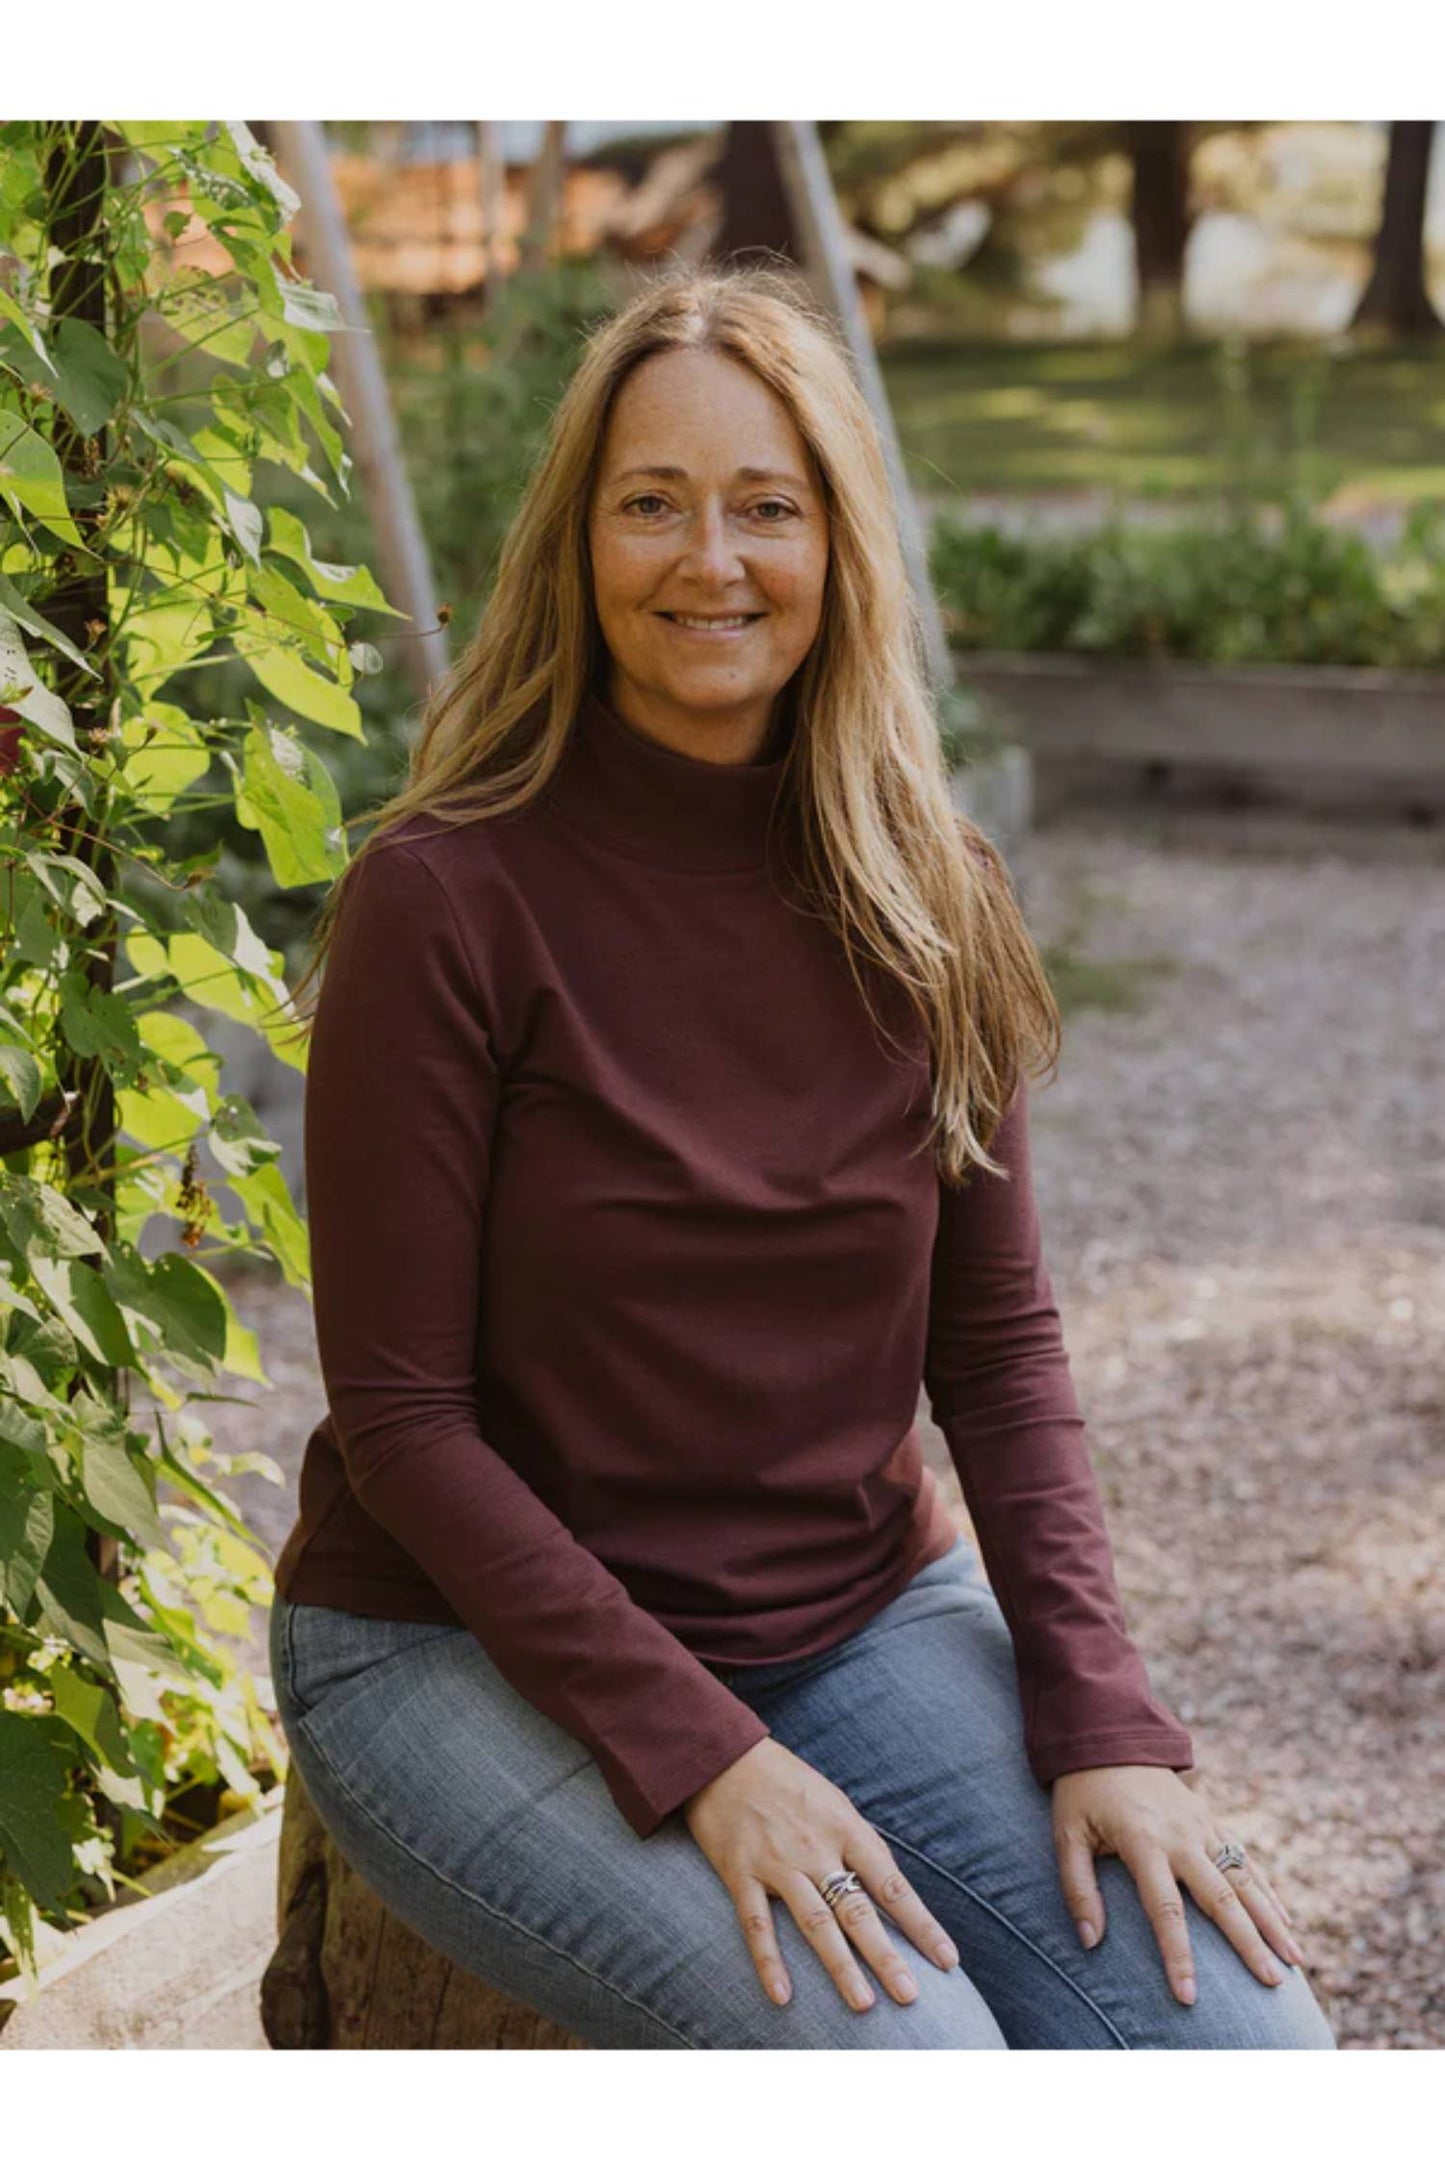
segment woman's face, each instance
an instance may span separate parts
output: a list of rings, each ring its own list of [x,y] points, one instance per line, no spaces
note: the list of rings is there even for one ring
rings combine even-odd
[[[652,354],[632,370],[613,403],[588,519],[594,600],[611,663],[609,695],[622,718],[681,751],[726,762],[757,757],[779,694],[807,655],[820,626],[829,549],[826,509],[812,458],[783,400],[744,364],[708,350]]]

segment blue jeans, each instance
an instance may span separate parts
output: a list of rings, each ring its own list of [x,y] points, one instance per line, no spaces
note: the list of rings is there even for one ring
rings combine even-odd
[[[863,1627],[821,1654],[724,1674],[782,1742],[839,1786],[888,1842],[897,1864],[959,1948],[962,1965],[943,1973],[880,1913],[920,1992],[901,2006],[862,1963],[877,2000],[861,2014],[848,2006],[780,1897],[771,1906],[793,1998],[780,2008],[764,1994],[728,1891],[676,1812],[644,1840],[623,1820],[586,1749],[510,1687],[466,1627],[381,1620],[275,1598],[270,1631],[278,1711],[297,1770],[335,1843],[387,1906],[460,1966],[601,2048],[1333,2048],[1337,2043],[1299,1967],[1274,1988],[1259,1981],[1188,1892],[1183,1893],[1198,1977],[1194,2005],[1175,2000],[1132,1875],[1116,1856],[1095,1860],[1108,1926],[1095,1950],[1083,1949],[1061,1894],[1052,1840],[1050,1796],[1027,1767],[1009,1631],[974,1550],[963,1538]]]

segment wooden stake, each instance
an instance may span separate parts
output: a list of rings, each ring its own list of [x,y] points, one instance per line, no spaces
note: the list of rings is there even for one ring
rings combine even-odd
[[[280,164],[303,199],[299,222],[318,284],[334,295],[347,329],[332,338],[332,368],[351,421],[351,447],[371,513],[383,586],[390,601],[408,612],[415,630],[397,642],[414,692],[423,701],[447,669],[448,653],[426,548],[401,450],[384,375],[355,269],[345,222],[331,172],[322,123],[314,121],[278,121],[270,124]]]

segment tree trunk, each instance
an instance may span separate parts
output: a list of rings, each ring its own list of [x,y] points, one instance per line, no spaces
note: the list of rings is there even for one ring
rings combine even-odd
[[[555,245],[562,210],[566,176],[566,121],[549,121],[545,123],[543,140],[529,177],[526,224],[521,245],[521,263],[525,269],[536,270],[546,263]]]
[[[1373,326],[1400,336],[1434,335],[1444,328],[1431,302],[1425,280],[1425,210],[1436,126],[1435,121],[1393,121],[1390,130],[1381,220],[1377,235],[1371,276],[1352,320],[1352,327]]]
[[[475,124],[483,232],[482,248],[484,293],[489,303],[502,288],[506,274],[502,259],[506,220],[506,175],[501,146],[500,123],[479,119]]]
[[[743,262],[750,256],[780,254],[802,268],[803,251],[778,153],[776,123],[764,121],[731,121],[715,178],[723,203],[722,222],[708,252],[717,260]]]
[[[589,2044],[455,1965],[387,1910],[344,1857],[322,1825],[293,1765],[287,1777],[278,1869],[278,1944],[260,1983],[263,2031],[273,2049],[583,2049]]]
[[[1178,121],[1136,121],[1125,123],[1125,139],[1132,163],[1131,216],[1137,277],[1137,332],[1144,338],[1170,344],[1179,338],[1185,326],[1183,299],[1184,257],[1191,224],[1189,200],[1190,123]]]

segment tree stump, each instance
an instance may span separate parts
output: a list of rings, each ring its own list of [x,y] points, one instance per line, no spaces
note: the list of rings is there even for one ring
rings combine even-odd
[[[589,2045],[528,2007],[511,1999],[451,1962],[387,1909],[345,1858],[323,1826],[293,1764],[287,1778],[279,1848],[277,1924],[279,1940],[261,1981],[261,2022],[270,2047],[360,2049],[580,2049]]]

